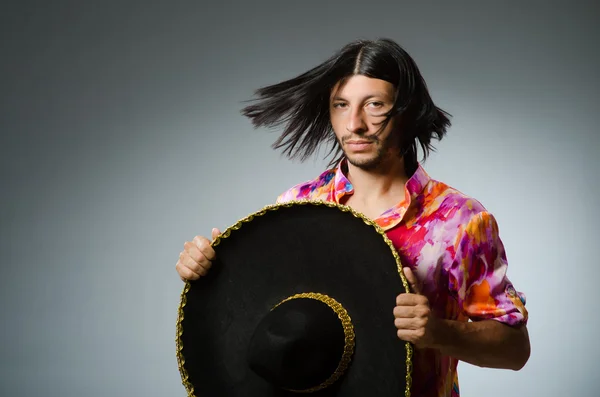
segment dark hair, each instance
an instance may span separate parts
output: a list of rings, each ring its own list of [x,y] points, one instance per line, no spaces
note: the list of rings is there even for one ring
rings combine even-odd
[[[284,148],[284,153],[290,158],[300,157],[302,162],[315,152],[324,141],[333,145],[329,154],[335,151],[338,157],[331,161],[330,166],[342,159],[343,154],[332,130],[329,114],[330,93],[336,84],[354,75],[362,75],[387,81],[396,86],[396,101],[392,109],[387,115],[384,125],[395,115],[401,115],[402,133],[401,154],[405,159],[406,172],[413,173],[417,166],[417,144],[421,145],[424,161],[433,148],[431,141],[433,137],[441,140],[450,125],[449,114],[435,106],[430,96],[425,82],[415,62],[405,50],[392,40],[383,38],[374,41],[368,40],[358,40],[348,44],[324,62],[308,71],[292,79],[258,89],[255,93],[258,97],[258,103],[242,108],[242,114],[250,118],[255,128],[263,126],[275,127],[285,123],[285,129],[273,145],[274,149]]]

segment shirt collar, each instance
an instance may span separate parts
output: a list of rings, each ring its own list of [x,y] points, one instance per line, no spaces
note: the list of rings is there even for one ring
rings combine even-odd
[[[430,182],[431,178],[419,162],[417,169],[409,179],[406,184],[405,188],[409,193],[412,199],[414,199],[421,194],[426,185]]]
[[[333,198],[335,196],[335,202],[339,204],[341,199],[346,195],[354,193],[354,189],[351,183],[347,177],[344,173],[344,169],[346,168],[347,160],[343,159],[337,165],[334,179],[334,183],[332,187]]]
[[[383,226],[389,226],[398,222],[390,222],[391,219],[400,220],[404,215],[410,206],[422,192],[431,179],[420,163],[417,168],[405,185],[405,197],[395,206],[384,212],[376,222]],[[354,188],[344,172],[347,163],[347,159],[343,159],[337,164],[332,190],[332,194],[337,204],[345,196],[354,192]]]

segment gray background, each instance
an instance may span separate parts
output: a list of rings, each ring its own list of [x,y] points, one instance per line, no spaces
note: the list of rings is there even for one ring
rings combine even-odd
[[[1,225],[0,246],[0,396],[184,396],[175,358],[175,321],[182,285],[173,268],[184,242],[197,234],[208,235],[212,226],[223,228],[274,200],[285,188],[321,173],[325,163],[319,156],[303,164],[289,161],[269,148],[278,131],[254,130],[238,111],[257,87],[299,74],[354,38],[390,37],[401,43],[418,62],[437,104],[454,115],[451,131],[424,167],[432,175],[481,200],[497,217],[508,253],[510,279],[528,296],[532,357],[522,372],[483,369],[464,364],[458,365],[463,396],[597,396],[599,348],[597,343],[598,235],[598,156],[600,141],[597,129],[599,76],[598,7],[594,1],[418,2],[294,2],[284,1],[158,2],[3,2],[0,12],[1,45],[0,96]]]

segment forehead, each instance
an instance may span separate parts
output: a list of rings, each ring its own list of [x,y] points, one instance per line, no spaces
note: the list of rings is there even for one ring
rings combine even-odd
[[[385,96],[394,97],[395,89],[394,85],[384,80],[369,77],[362,75],[354,75],[346,79],[338,82],[331,91],[330,96],[332,97],[346,97],[351,98],[377,95],[378,96]]]

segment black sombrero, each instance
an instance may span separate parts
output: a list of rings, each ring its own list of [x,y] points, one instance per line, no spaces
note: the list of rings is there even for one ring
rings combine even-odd
[[[217,258],[207,276],[186,284],[182,293],[177,322],[177,357],[182,381],[190,397],[256,397],[312,395],[316,397],[333,396],[410,396],[412,356],[412,346],[397,339],[393,313],[396,296],[409,290],[398,255],[382,229],[362,215],[347,207],[331,203],[308,201],[296,201],[290,203],[268,206],[240,221],[223,232],[213,243]]]

